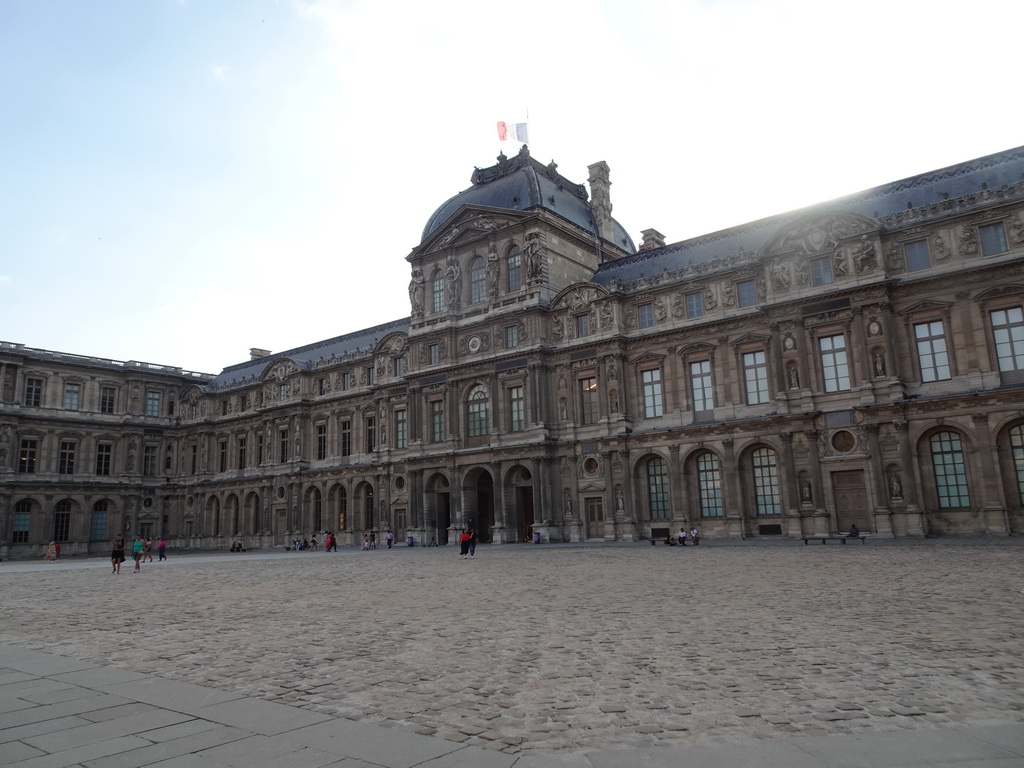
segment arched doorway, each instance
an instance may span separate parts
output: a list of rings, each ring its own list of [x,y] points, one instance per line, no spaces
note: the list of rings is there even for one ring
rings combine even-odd
[[[446,544],[448,540],[448,530],[451,525],[450,495],[449,480],[442,474],[438,473],[431,476],[425,484],[424,501],[424,516],[426,532],[437,544]]]
[[[512,508],[508,513],[507,525],[514,535],[509,537],[508,542],[532,542],[534,520],[534,506],[532,480],[531,472],[525,466],[517,465],[507,473],[505,485],[509,492]]]
[[[489,472],[482,468],[476,468],[467,473],[464,483],[464,491],[463,498],[465,506],[463,518],[467,527],[476,529],[479,543],[491,543],[493,536],[493,527],[495,523],[494,498],[494,484],[493,479]]]

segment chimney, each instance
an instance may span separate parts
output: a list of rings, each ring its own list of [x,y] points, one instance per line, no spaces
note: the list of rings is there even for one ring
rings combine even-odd
[[[642,241],[638,249],[641,252],[657,248],[665,245],[666,243],[664,235],[651,227],[651,229],[642,230]]]
[[[591,193],[591,207],[597,229],[598,235],[603,239],[610,242],[615,242],[614,232],[612,224],[610,193],[609,167],[605,161],[601,161],[588,167],[590,172],[589,181]]]
[[[266,357],[273,353],[269,350],[263,349],[253,347],[255,348],[250,348],[250,359],[254,360]]]

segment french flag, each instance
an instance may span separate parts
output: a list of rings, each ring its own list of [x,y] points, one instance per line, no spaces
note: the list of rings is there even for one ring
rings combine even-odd
[[[498,137],[500,141],[512,140],[524,143],[529,143],[527,127],[527,122],[514,123],[503,121],[497,121],[497,127]]]

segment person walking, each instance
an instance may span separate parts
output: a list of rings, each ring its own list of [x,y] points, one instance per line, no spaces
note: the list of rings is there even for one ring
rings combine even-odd
[[[135,564],[133,573],[137,573],[141,571],[141,562],[144,552],[144,543],[140,536],[136,536],[133,541],[132,548],[133,559]]]
[[[394,533],[389,529],[386,533],[385,537],[387,548],[391,550],[394,539]]]
[[[165,550],[166,552],[166,543],[165,538],[161,537],[158,543],[157,550],[158,548],[158,561],[162,561],[166,559]]]
[[[152,542],[151,537],[147,536],[144,541],[144,546],[143,551],[144,555],[143,560],[149,562],[153,562],[152,553]]]
[[[111,561],[112,559],[112,573],[120,573],[121,564],[125,561],[125,542],[122,534],[117,534],[112,544]]]
[[[478,534],[475,528],[470,530],[469,547],[469,555],[470,559],[475,558],[475,552],[478,540]]]
[[[331,531],[331,544],[329,548],[330,551],[337,552],[337,536]]]
[[[57,558],[57,546],[55,541],[51,540],[48,545],[44,558],[45,561],[54,562]]]
[[[460,553],[463,559],[466,559],[468,556],[470,536],[468,529],[463,529],[459,537],[460,547]]]

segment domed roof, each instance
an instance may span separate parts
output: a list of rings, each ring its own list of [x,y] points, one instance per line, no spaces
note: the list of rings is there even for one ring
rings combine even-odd
[[[421,242],[427,239],[464,206],[477,206],[519,211],[543,208],[574,224],[592,235],[597,235],[597,228],[585,185],[573,183],[557,172],[557,165],[553,162],[545,166],[531,157],[525,144],[518,154],[509,160],[503,153],[498,156],[498,163],[488,168],[474,170],[471,179],[473,186],[451,198],[439,207],[428,220],[424,228]],[[635,252],[635,246],[623,226],[613,219],[614,245],[629,253]]]

